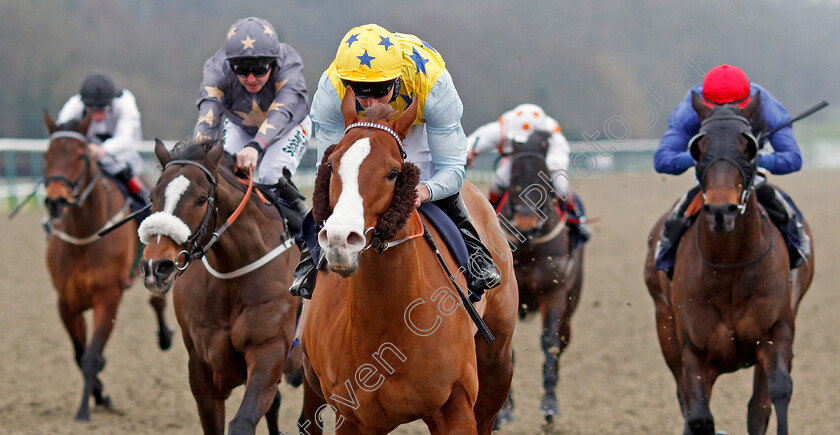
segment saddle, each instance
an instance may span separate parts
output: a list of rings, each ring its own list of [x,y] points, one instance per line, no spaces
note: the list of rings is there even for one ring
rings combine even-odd
[[[437,206],[431,202],[423,202],[418,209],[418,210],[432,225],[438,232],[457,263],[465,273],[465,275],[469,273],[469,257],[466,245],[462,235],[460,231],[451,219]]]

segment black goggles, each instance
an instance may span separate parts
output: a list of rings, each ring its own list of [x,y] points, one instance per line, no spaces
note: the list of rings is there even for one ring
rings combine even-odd
[[[247,63],[231,63],[231,66],[234,72],[237,76],[246,77],[250,74],[253,74],[257,77],[261,77],[265,75],[270,71],[271,67],[271,63],[253,63],[249,62]]]
[[[388,95],[394,86],[395,82],[395,79],[383,82],[355,82],[343,80],[344,85],[353,89],[356,97],[365,98],[382,98]]]

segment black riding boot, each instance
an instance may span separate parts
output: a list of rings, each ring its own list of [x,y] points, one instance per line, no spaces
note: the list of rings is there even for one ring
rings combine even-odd
[[[276,186],[275,191],[277,197],[281,200],[283,205],[292,212],[285,215],[289,231],[294,235],[301,233],[301,224],[304,217],[308,211],[305,201],[305,197],[299,192],[293,184],[284,177],[281,177]]]
[[[150,198],[150,190],[143,186],[138,187],[137,192],[132,192],[130,185],[131,180],[134,178],[130,168],[126,168],[113,176],[118,182],[122,183],[129,196],[130,205],[129,206],[133,213],[146,207],[151,203]],[[135,219],[139,225],[143,220],[151,214],[151,211],[147,209],[146,211],[136,216]]]
[[[689,216],[685,216],[685,212],[692,201],[701,190],[701,186],[697,185],[687,192],[680,200],[674,208],[671,214],[664,223],[659,240],[656,246],[655,258],[656,262],[656,269],[665,271],[669,279],[672,279],[675,260],[676,251],[680,238],[690,226],[693,219]]]
[[[481,241],[477,232],[471,220],[467,209],[458,192],[449,197],[433,202],[456,224],[464,239],[469,257],[468,287],[471,293],[470,300],[476,302],[480,299],[486,289],[491,289],[501,285],[501,278],[498,270],[494,263],[490,252]]]
[[[578,222],[574,223],[567,221],[567,225],[570,229],[571,241],[571,248],[574,249],[581,247],[591,238],[592,231],[586,222],[585,212],[581,204],[576,196],[572,196],[566,200],[571,201],[572,207],[572,212],[577,218]],[[565,207],[565,203],[561,206]]]
[[[770,219],[780,230],[787,244],[791,269],[801,266],[810,255],[810,238],[804,230],[804,226],[797,216],[793,208],[782,194],[767,183],[763,183],[755,188],[757,199],[767,212]]]
[[[315,286],[318,268],[315,261],[324,259],[320,255],[318,250],[313,257],[311,249],[317,249],[317,226],[310,212],[304,218],[301,225],[300,237],[296,237],[296,241],[301,249],[301,259],[295,269],[293,282],[289,290],[293,296],[300,296],[307,299],[311,299]],[[308,244],[313,244],[311,248]]]

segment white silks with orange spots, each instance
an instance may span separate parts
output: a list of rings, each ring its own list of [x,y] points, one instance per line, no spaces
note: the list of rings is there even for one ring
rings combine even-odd
[[[569,190],[568,173],[570,148],[559,124],[555,119],[547,115],[541,107],[533,104],[521,104],[515,108],[502,114],[497,121],[491,122],[480,127],[467,137],[468,151],[471,155],[480,154],[494,149],[501,154],[509,153],[513,150],[511,141],[525,142],[530,135],[536,131],[546,131],[551,133],[546,156],[546,164],[558,195],[565,196]],[[503,157],[499,162],[495,174],[497,187],[507,190],[510,184],[511,157]]]

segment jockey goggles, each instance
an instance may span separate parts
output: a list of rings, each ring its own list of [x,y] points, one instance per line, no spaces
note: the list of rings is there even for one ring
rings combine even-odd
[[[270,71],[272,63],[270,62],[261,62],[237,60],[238,61],[231,61],[231,67],[236,75],[242,77],[246,77],[250,74],[254,74],[255,77],[261,77],[265,75]]]
[[[343,84],[353,89],[356,97],[365,98],[374,98],[376,99],[385,97],[393,89],[396,82],[396,79],[380,82],[357,82],[345,80],[341,80]]]

